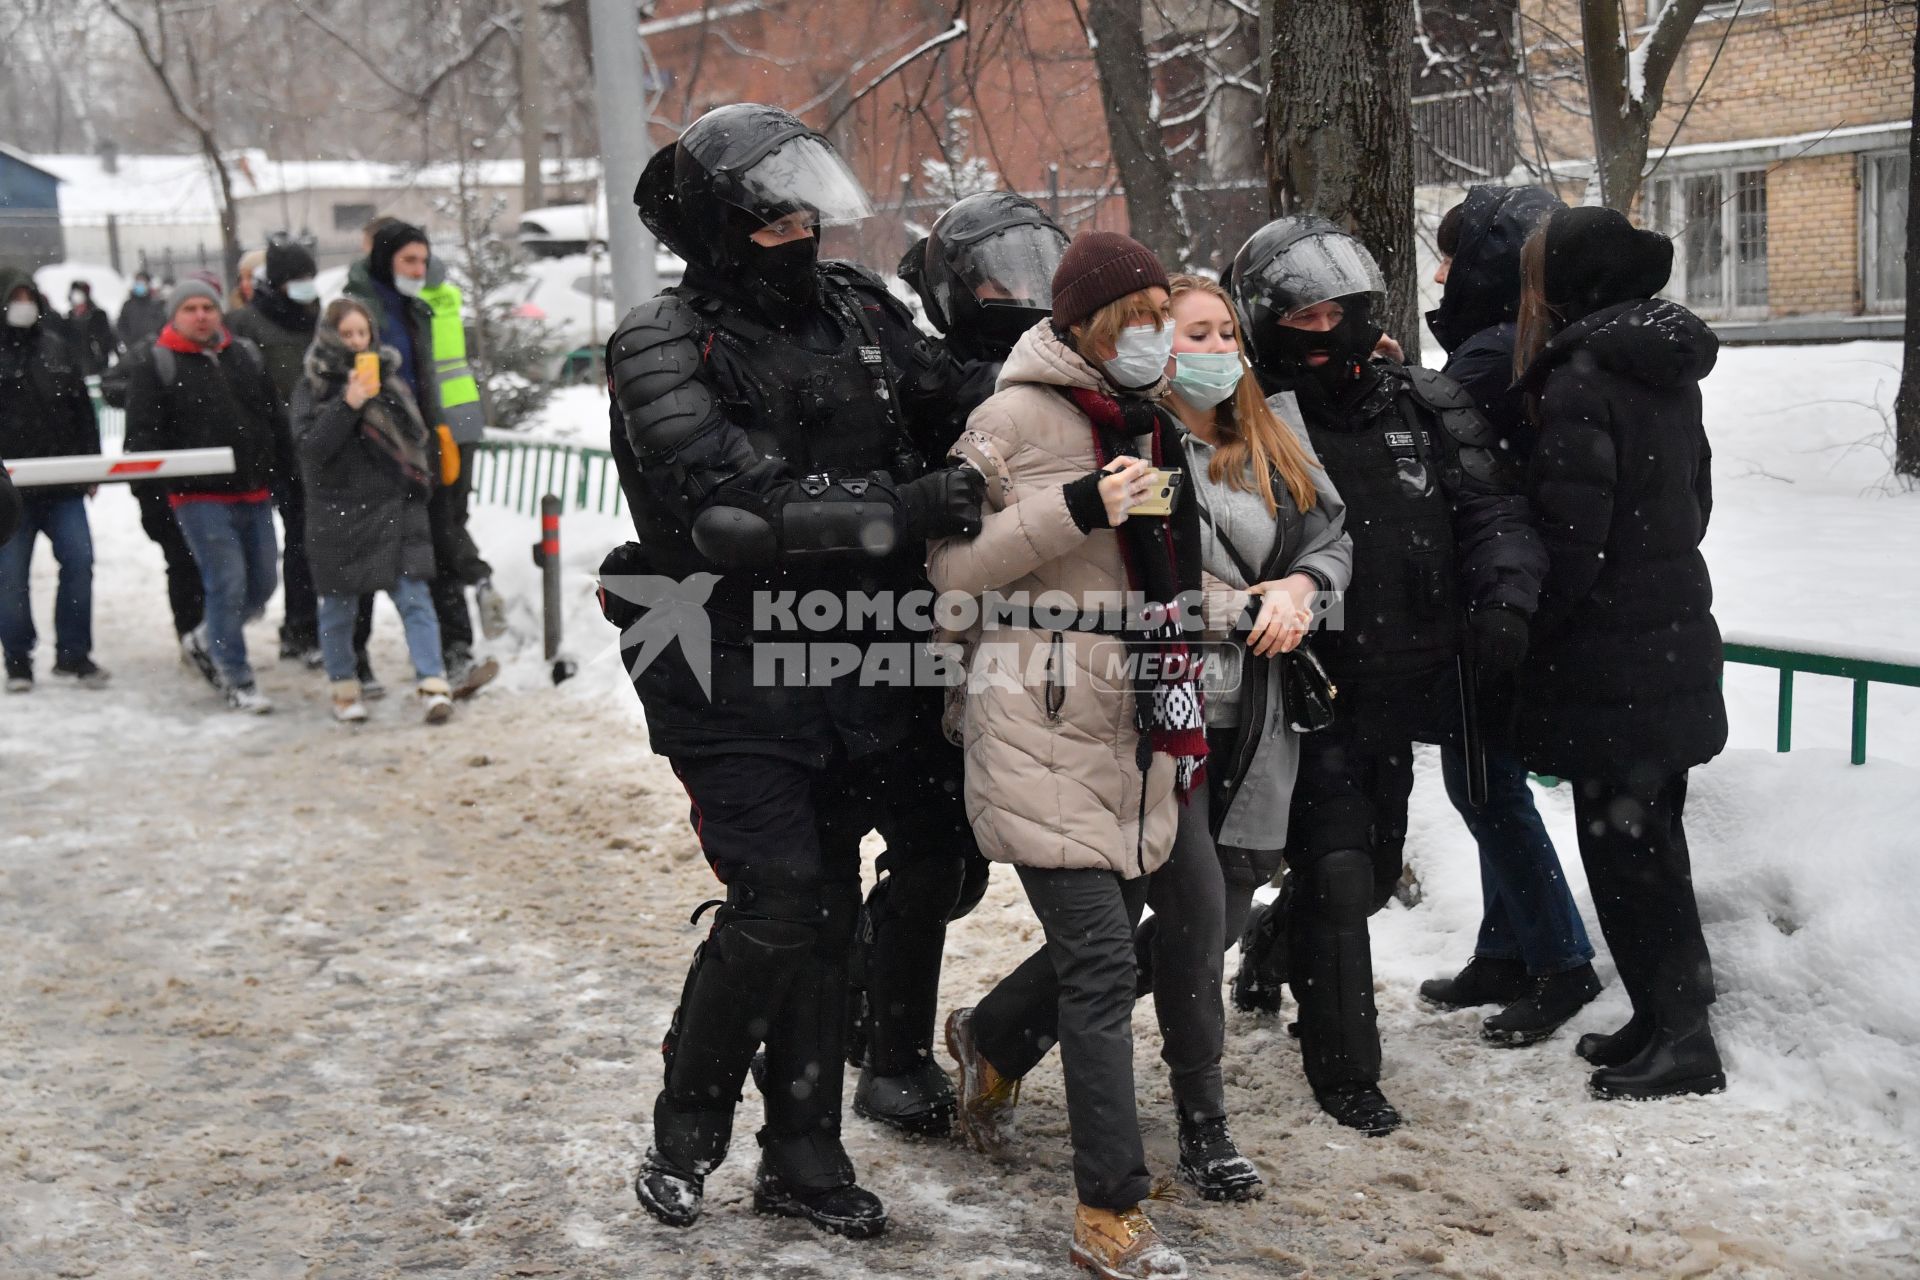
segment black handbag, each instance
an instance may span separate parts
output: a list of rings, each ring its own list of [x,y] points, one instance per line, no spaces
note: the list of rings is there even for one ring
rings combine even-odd
[[[1331,726],[1334,720],[1337,689],[1323,665],[1304,638],[1295,649],[1280,655],[1282,695],[1290,730],[1302,734],[1320,732]],[[1261,576],[1214,524],[1203,502],[1198,503],[1200,519],[1210,529],[1249,585],[1262,580]]]

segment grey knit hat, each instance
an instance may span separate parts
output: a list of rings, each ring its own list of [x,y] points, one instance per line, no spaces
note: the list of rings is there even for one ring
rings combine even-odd
[[[199,279],[189,277],[179,281],[166,295],[166,313],[170,321],[185,302],[195,297],[208,299],[218,310],[222,305],[221,295],[215,287]]]

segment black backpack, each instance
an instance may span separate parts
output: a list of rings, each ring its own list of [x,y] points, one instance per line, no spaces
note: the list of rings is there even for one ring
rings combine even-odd
[[[133,367],[141,355],[130,354],[100,375],[100,393],[102,401],[109,407],[124,410],[127,405],[127,393]],[[146,349],[145,358],[151,359],[162,389],[171,389],[177,375],[178,357],[173,350],[156,342]],[[267,368],[263,354],[253,340],[234,334],[230,340],[249,357],[257,373],[266,374]]]

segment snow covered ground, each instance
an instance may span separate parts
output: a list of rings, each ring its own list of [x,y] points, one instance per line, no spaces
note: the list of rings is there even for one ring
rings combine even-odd
[[[230,718],[172,656],[156,555],[124,491],[95,501],[97,655],[117,676],[100,694],[54,685],[0,703],[0,926],[9,943],[0,995],[0,1274],[122,1277],[619,1276],[1002,1276],[1062,1274],[1072,1195],[1057,1058],[1028,1083],[1012,1158],[995,1164],[948,1145],[906,1143],[848,1117],[855,1163],[893,1209],[895,1229],[879,1244],[852,1244],[750,1214],[752,1098],[701,1225],[671,1234],[637,1211],[627,1184],[645,1140],[661,1037],[696,935],[686,915],[710,891],[672,774],[645,750],[644,725],[590,599],[591,573],[621,522],[569,516],[564,533],[572,682],[549,686],[532,609],[519,609],[502,679],[439,731],[420,726],[397,693],[357,732],[328,724],[321,680],[267,660],[261,682],[281,708],[264,721]],[[1733,1087],[1720,1097],[1638,1106],[1591,1102],[1571,1040],[1626,1016],[1615,984],[1554,1041],[1520,1052],[1483,1046],[1474,1013],[1433,1013],[1413,998],[1416,983],[1465,959],[1479,908],[1473,849],[1423,758],[1408,842],[1427,900],[1381,914],[1375,932],[1388,1091],[1411,1121],[1393,1138],[1370,1142],[1326,1122],[1307,1093],[1283,1021],[1229,1015],[1228,1077],[1237,1133],[1273,1188],[1257,1207],[1170,1202],[1156,1215],[1204,1276],[1857,1276],[1920,1275],[1920,941],[1911,868],[1920,849],[1920,691],[1875,689],[1869,765],[1846,764],[1846,686],[1802,676],[1794,753],[1773,754],[1772,673],[1731,669],[1735,748],[1695,775],[1688,815],[1700,895],[1722,995],[1716,1013]],[[1725,629],[1920,654],[1920,496],[1879,493],[1884,460],[1840,447],[1880,424],[1858,401],[1889,403],[1899,355],[1889,344],[1730,350],[1707,387],[1718,484],[1710,551]],[[943,1003],[968,1004],[1039,937],[1013,877],[999,874],[982,909],[952,931]],[[1151,1165],[1171,1172],[1174,1122],[1150,1006],[1141,1007],[1135,1041]],[[476,529],[501,581],[536,600],[532,519],[483,508]],[[1541,798],[1591,928],[1564,790]],[[391,683],[406,669],[396,619],[382,605],[374,658]],[[582,439],[599,443],[605,407],[592,389],[571,393]],[[53,578],[43,555],[35,586],[43,617]],[[250,640],[270,660],[273,628],[261,623]]]

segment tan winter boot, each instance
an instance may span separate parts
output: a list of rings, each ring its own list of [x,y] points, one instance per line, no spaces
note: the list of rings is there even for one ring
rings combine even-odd
[[[1105,1280],[1186,1280],[1188,1272],[1184,1258],[1162,1241],[1152,1223],[1138,1205],[1117,1212],[1081,1204],[1076,1209],[1074,1236],[1069,1259],[1077,1266]]]
[[[1004,1148],[1005,1138],[1000,1128],[1011,1115],[1018,1098],[1020,1081],[1003,1077],[974,1045],[972,1025],[973,1007],[955,1009],[946,1021],[945,1036],[949,1051],[959,1066],[955,1119],[963,1136],[974,1149],[985,1154],[996,1154]]]
[[[424,721],[429,724],[442,724],[453,715],[453,705],[450,686],[445,678],[431,677],[420,681],[417,690],[417,695],[424,712]]]
[[[344,723],[358,723],[368,719],[368,711],[362,699],[362,686],[357,679],[331,681],[332,713],[335,720]]]

